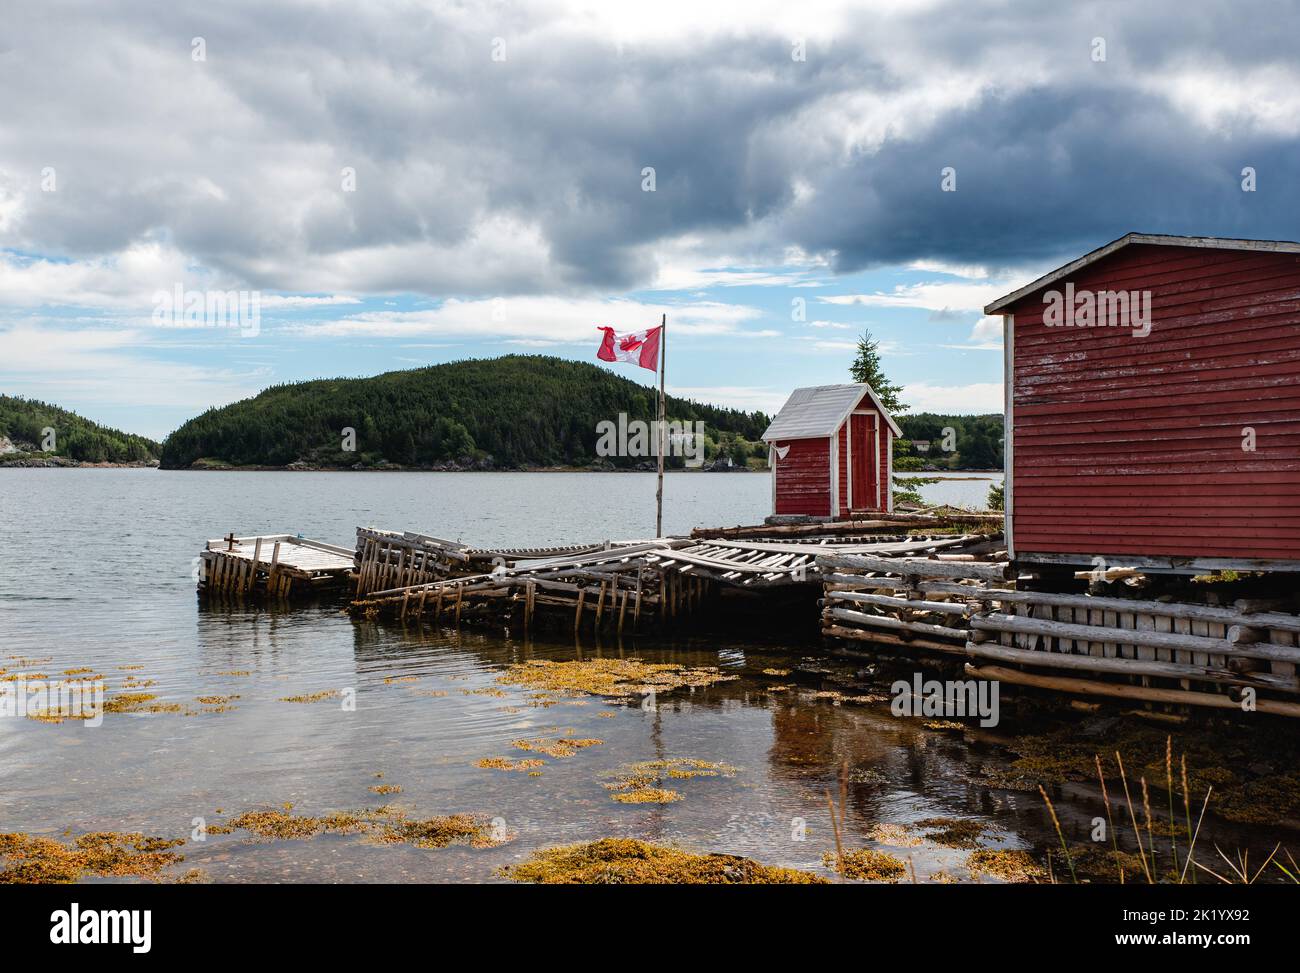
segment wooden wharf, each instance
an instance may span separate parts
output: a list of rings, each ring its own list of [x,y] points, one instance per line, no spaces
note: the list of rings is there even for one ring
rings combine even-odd
[[[869,520],[791,523],[699,529],[690,535],[539,547],[477,547],[419,532],[358,528],[353,550],[292,535],[233,536],[210,540],[200,556],[199,592],[212,596],[286,599],[320,591],[346,594],[353,614],[451,625],[485,624],[513,631],[636,632],[703,620],[723,598],[751,598],[750,614],[767,603],[789,605],[778,594],[807,592],[820,608],[822,634],[834,651],[875,655],[886,653],[960,660],[968,676],[1058,692],[1154,705],[1171,704],[1300,716],[1300,602],[1289,599],[1239,599],[1226,605],[1145,596],[1132,583],[1142,572],[1125,568],[1076,573],[1064,590],[1040,590],[1061,579],[1030,572],[1008,557],[994,516],[874,513]]]

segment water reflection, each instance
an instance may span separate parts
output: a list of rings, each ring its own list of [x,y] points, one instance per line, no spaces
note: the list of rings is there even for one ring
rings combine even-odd
[[[0,829],[44,833],[126,830],[166,836],[188,836],[196,818],[219,822],[247,809],[293,805],[296,814],[359,809],[390,801],[418,816],[470,811],[504,819],[519,839],[495,849],[380,847],[341,835],[298,842],[257,842],[241,831],[186,845],[186,867],[200,867],[215,881],[492,881],[494,870],[541,846],[620,835],[750,856],[766,863],[811,868],[834,846],[826,797],[847,765],[846,845],[861,846],[873,826],[939,817],[974,817],[1000,827],[993,845],[1049,847],[1055,840],[1037,795],[991,789],[980,781],[1007,760],[995,733],[937,731],[890,715],[887,705],[840,705],[814,694],[823,689],[883,694],[896,674],[888,665],[861,679],[856,662],[827,662],[806,606],[790,608],[787,629],[747,627],[740,612],[711,632],[682,637],[520,639],[501,632],[355,620],[330,603],[295,609],[196,603],[190,563],[203,538],[237,530],[296,530],[338,542],[368,517],[401,526],[436,525],[444,511],[429,509],[429,495],[470,511],[475,492],[518,496],[513,481],[448,474],[432,495],[422,475],[178,474],[132,471],[0,471],[0,629],[6,632],[3,655],[42,659],[30,668],[51,674],[90,666],[120,692],[129,677],[181,713],[109,714],[99,729],[0,718]],[[589,697],[542,705],[526,688],[496,683],[505,666],[534,659],[631,658],[720,668],[738,679],[657,696],[655,707]],[[666,805],[618,804],[602,784],[629,763],[677,757],[725,762],[740,769],[735,776],[672,782],[686,799]],[[604,741],[564,759],[548,759],[539,776],[476,768],[481,757],[521,757],[512,740],[565,734]],[[714,522],[746,519],[734,498],[754,484],[755,504],[767,502],[766,484],[748,478],[696,477],[672,487],[699,491]],[[943,869],[958,874],[967,851],[929,846],[893,850],[914,860],[919,880]],[[1101,807],[1093,795],[1063,792],[1056,808],[1081,841]],[[464,534],[490,543],[509,527],[501,507],[481,524],[465,521]],[[554,514],[556,491],[578,489],[541,476],[525,491]],[[577,526],[535,521],[538,542],[577,537]],[[236,696],[221,713],[196,701],[204,696]],[[797,671],[810,656],[828,671],[820,676]],[[587,482],[594,497],[613,483],[598,474]],[[395,796],[372,793],[378,781],[402,787]],[[321,693],[339,693],[307,704],[284,701]],[[1240,830],[1227,833],[1224,848],[1242,845]],[[343,692],[354,693],[355,711],[342,708]],[[794,670],[790,676],[764,675],[763,669]]]

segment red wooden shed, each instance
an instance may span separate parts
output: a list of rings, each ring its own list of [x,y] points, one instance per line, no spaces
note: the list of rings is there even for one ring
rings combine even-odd
[[[873,390],[866,384],[843,384],[795,389],[761,438],[769,444],[769,464],[773,471],[773,505],[776,515],[798,514],[823,517],[848,516],[856,512],[892,510],[891,472],[893,439],[902,432],[885,410]]]
[[[1009,550],[1018,561],[1122,565],[1169,571],[1240,569],[1300,570],[1300,243],[1130,233],[991,303],[984,312],[1004,316],[1006,441],[1006,530]]]

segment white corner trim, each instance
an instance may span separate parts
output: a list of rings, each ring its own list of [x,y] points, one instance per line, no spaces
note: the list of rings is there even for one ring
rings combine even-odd
[[[894,436],[891,429],[887,436],[887,470],[885,479],[886,503],[886,511],[890,513],[894,512],[894,501],[892,485],[893,467],[893,448]]]
[[[833,517],[838,516],[839,502],[838,476],[839,470],[838,430],[829,437],[830,475],[830,503],[829,516]]]
[[[1005,313],[1004,318],[1004,516],[1004,529],[1008,558],[1014,560],[1015,556],[1013,528],[1014,515],[1013,482],[1014,461],[1013,457],[1014,435],[1014,315]]]

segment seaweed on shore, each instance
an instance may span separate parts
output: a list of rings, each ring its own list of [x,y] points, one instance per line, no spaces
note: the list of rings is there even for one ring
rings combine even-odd
[[[1009,883],[1025,883],[1045,877],[1045,872],[1027,852],[1018,850],[996,849],[982,849],[974,852],[966,861],[966,866],[973,876],[987,875]]]
[[[346,835],[362,835],[379,844],[407,844],[424,849],[439,849],[458,842],[477,848],[494,847],[512,840],[515,835],[503,831],[485,816],[465,813],[438,816],[422,819],[411,819],[402,811],[390,805],[378,808],[353,812],[341,811],[319,816],[294,815],[277,809],[246,812],[228,822],[231,827],[246,830],[261,838],[280,840],[299,840],[313,838],[323,834]]]
[[[170,850],[184,844],[184,840],[147,837],[140,833],[93,832],[81,835],[68,842],[41,836],[18,833],[0,833],[0,884],[21,884],[34,883],[67,884],[88,877],[130,877],[159,879],[164,869],[183,861],[183,856]]]
[[[526,862],[501,868],[499,874],[515,881],[548,884],[824,884],[826,880],[814,874],[789,868],[764,865],[747,858],[721,854],[699,854],[631,839],[607,838],[587,843],[537,850]]]
[[[570,661],[534,660],[510,666],[496,681],[501,684],[522,686],[533,689],[549,697],[545,701],[555,703],[554,697],[599,696],[617,699],[627,699],[656,692],[667,692],[684,687],[704,687],[739,677],[723,673],[715,667],[687,667],[675,664],[650,664],[638,659],[596,659]]]
[[[823,857],[823,863],[845,878],[856,880],[882,882],[897,882],[906,872],[906,866],[900,859],[888,853],[870,849],[861,849],[854,851],[846,852],[840,855],[834,852],[826,852]]]
[[[571,757],[581,749],[604,744],[603,740],[591,738],[572,738],[568,737],[548,738],[518,739],[511,741],[511,746],[517,749],[544,754],[556,758],[566,758]]]
[[[685,780],[703,777],[733,777],[738,769],[724,763],[690,758],[668,758],[630,763],[612,772],[613,780],[603,784],[615,802],[630,804],[653,803],[672,803],[685,799],[681,793],[661,786],[666,779]]]
[[[947,847],[963,849],[976,849],[980,847],[980,839],[991,834],[997,834],[1000,829],[976,820],[941,817],[934,817],[921,820],[916,823],[917,828],[927,829],[923,837],[927,840]]]

